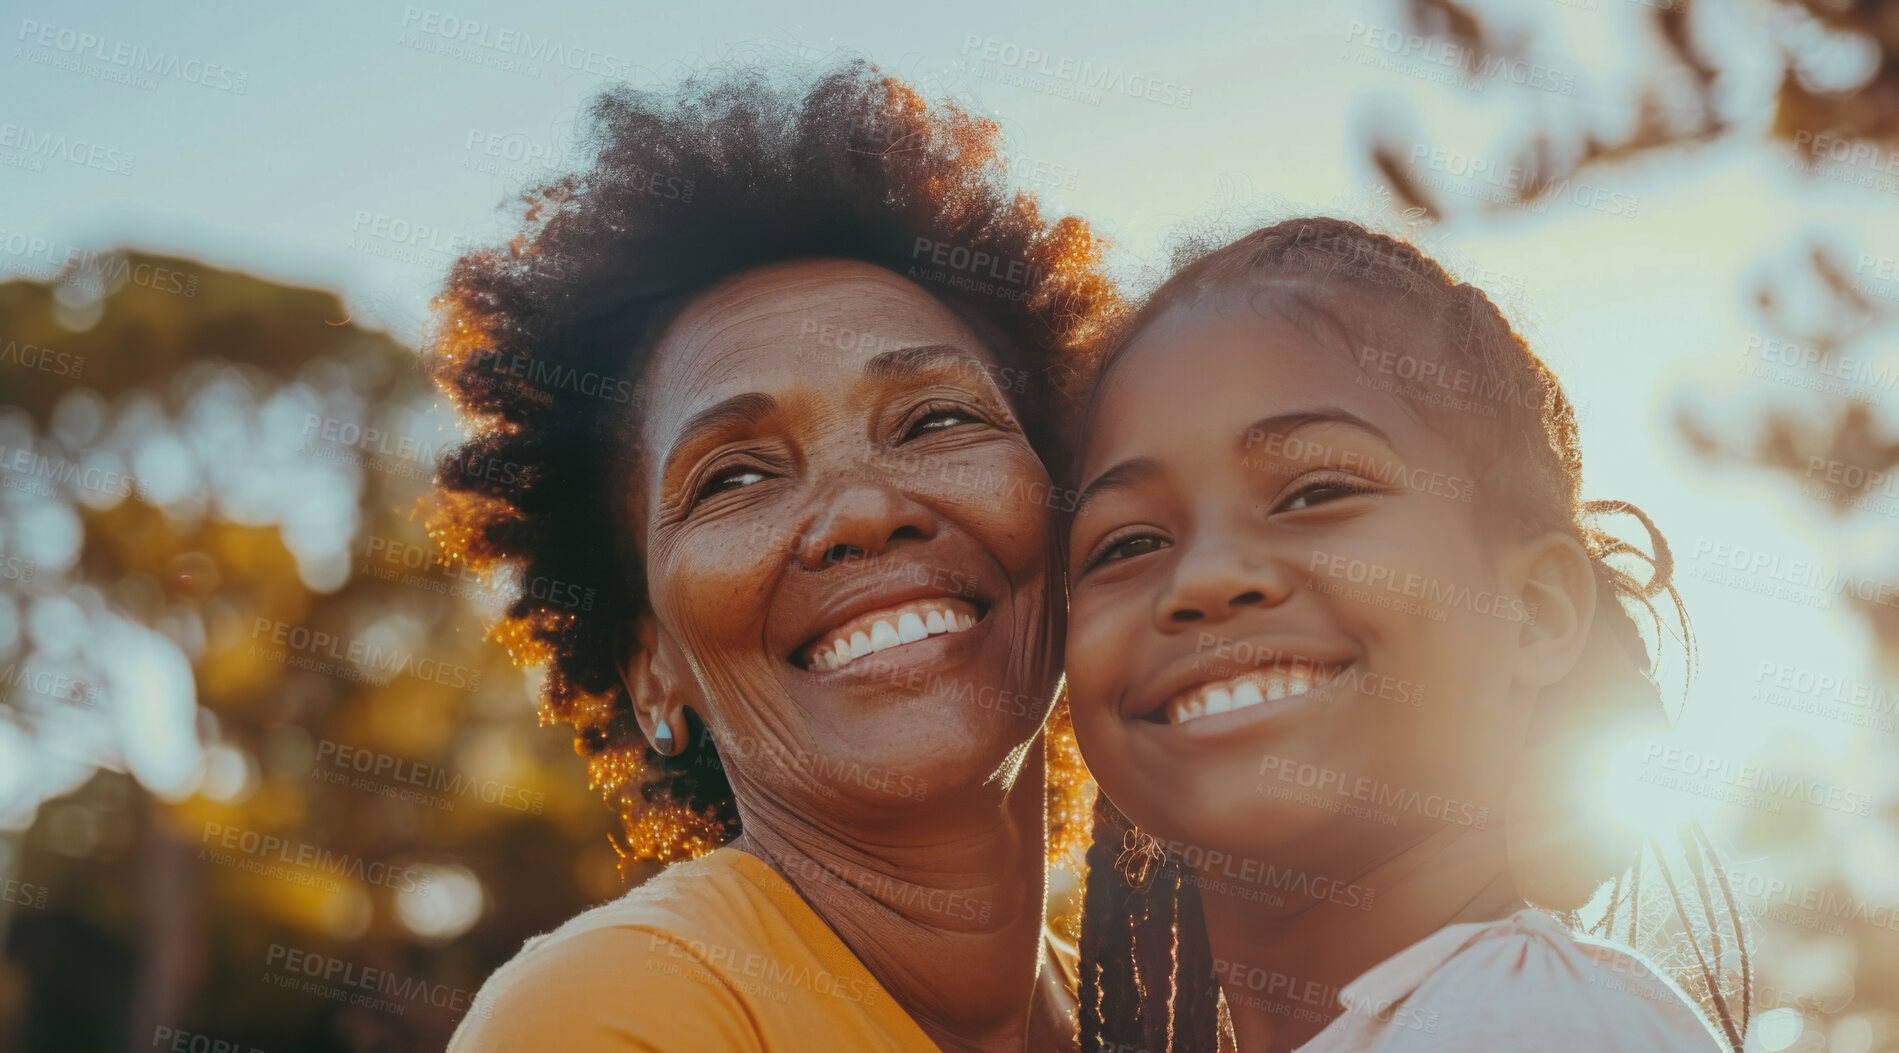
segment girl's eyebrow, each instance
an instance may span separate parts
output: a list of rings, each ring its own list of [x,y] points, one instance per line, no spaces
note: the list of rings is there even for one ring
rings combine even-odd
[[[1324,407],[1313,410],[1274,415],[1260,419],[1247,426],[1240,436],[1237,445],[1242,453],[1249,452],[1269,435],[1290,433],[1305,427],[1321,424],[1341,424],[1364,431],[1375,437],[1395,452],[1396,448],[1386,431],[1361,417],[1341,408]]]
[[[1160,466],[1153,458],[1142,457],[1124,461],[1104,471],[1084,487],[1077,500],[1073,514],[1076,519],[1081,518],[1090,503],[1105,492],[1131,487],[1161,474]]]

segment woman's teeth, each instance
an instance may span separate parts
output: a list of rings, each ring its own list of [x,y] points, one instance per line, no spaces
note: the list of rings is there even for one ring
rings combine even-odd
[[[807,648],[804,657],[805,666],[815,671],[835,670],[867,655],[942,634],[962,632],[977,624],[978,612],[973,605],[961,600],[936,598],[902,604],[856,617],[821,635],[820,642]]]
[[[1343,667],[1303,664],[1277,666],[1248,672],[1232,679],[1204,684],[1180,693],[1169,700],[1164,709],[1169,724],[1182,724],[1200,717],[1213,715],[1272,701],[1294,698],[1309,693],[1313,687],[1330,681]]]

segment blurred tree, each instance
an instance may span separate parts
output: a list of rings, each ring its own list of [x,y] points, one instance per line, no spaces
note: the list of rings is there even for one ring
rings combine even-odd
[[[0,779],[0,936],[0,1048],[72,1051],[152,1047],[166,1029],[268,1050],[440,1048],[482,979],[529,937],[622,889],[605,833],[613,817],[589,791],[567,735],[536,728],[529,686],[482,630],[503,586],[438,559],[414,512],[455,425],[408,347],[353,323],[337,296],[142,253],[106,252],[71,261],[58,281],[0,284]]]

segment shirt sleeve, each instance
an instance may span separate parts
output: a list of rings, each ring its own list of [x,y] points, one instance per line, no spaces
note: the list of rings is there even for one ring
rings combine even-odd
[[[1610,944],[1554,938],[1543,932],[1516,930],[1478,940],[1451,958],[1406,998],[1396,1003],[1361,1002],[1347,1007],[1370,1041],[1359,1047],[1381,1053],[1441,1053],[1488,1049],[1569,1051],[1586,1049],[1600,1053],[1727,1053],[1727,1048],[1680,988],[1655,972],[1641,956]]]
[[[703,1050],[724,1053],[764,1053],[759,1029],[740,996],[690,954],[686,945],[667,935],[620,927],[603,927],[542,939],[494,974],[483,986],[449,1044],[447,1053],[538,1053],[547,1049],[573,1053],[678,1053]]]

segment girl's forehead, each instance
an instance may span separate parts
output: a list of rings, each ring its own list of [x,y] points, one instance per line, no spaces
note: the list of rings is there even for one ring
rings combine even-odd
[[[1282,309],[1283,299],[1206,297],[1172,306],[1143,328],[1110,364],[1087,420],[1085,462],[1095,468],[1149,446],[1206,440],[1225,443],[1231,430],[1244,430],[1248,422],[1278,415],[1339,412],[1371,422],[1394,439],[1420,447],[1442,447],[1447,439],[1403,396],[1408,386],[1383,382],[1396,355],[1436,359],[1428,344],[1381,340],[1382,347],[1352,337],[1361,327],[1295,306]]]

